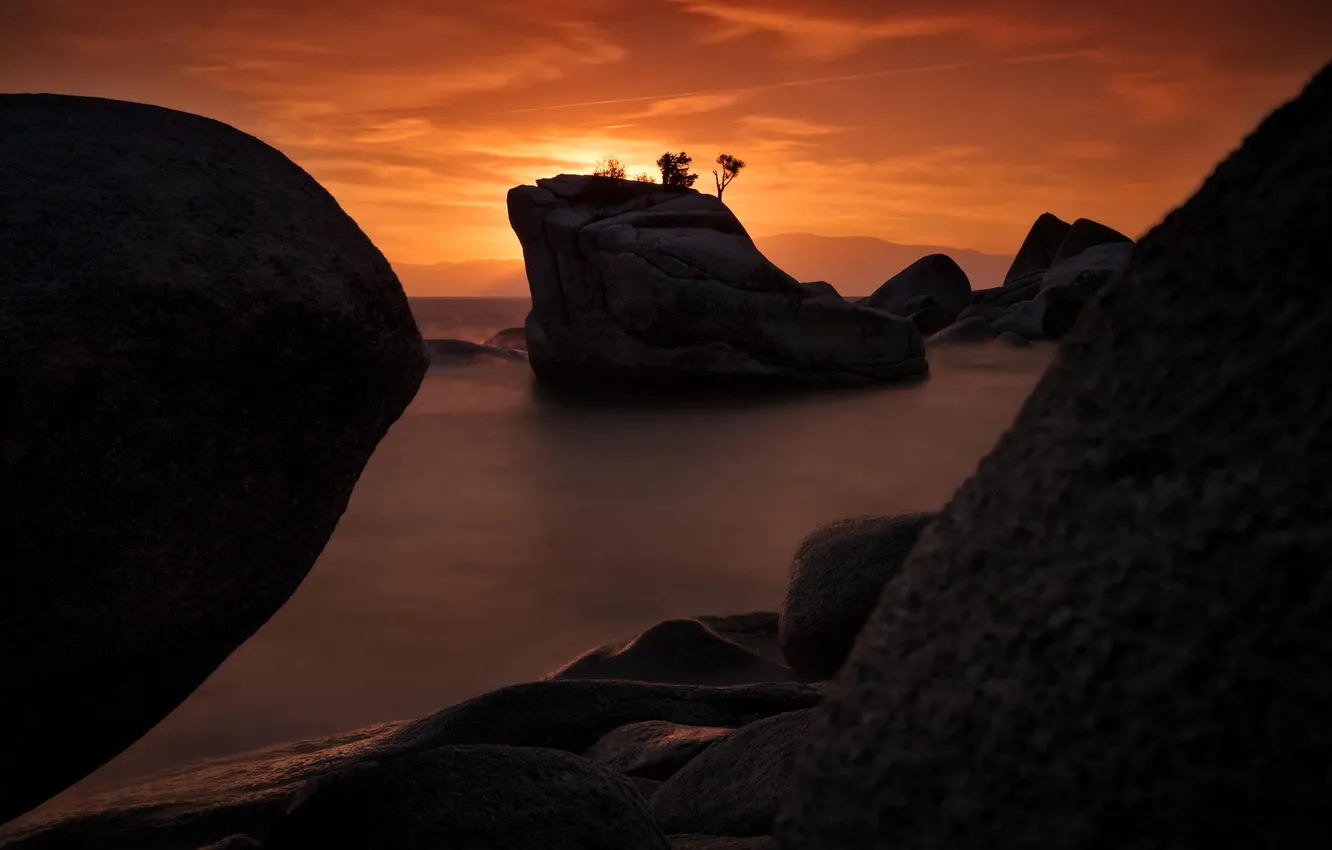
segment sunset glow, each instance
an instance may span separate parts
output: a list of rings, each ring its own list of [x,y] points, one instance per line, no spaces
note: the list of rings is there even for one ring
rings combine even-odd
[[[278,146],[328,188],[392,261],[414,263],[519,256],[503,205],[508,187],[561,172],[588,172],[601,157],[617,156],[631,173],[656,171],[655,158],[667,148],[693,154],[700,188],[712,192],[711,162],[723,150],[748,161],[725,199],[755,236],[792,232],[858,236],[1012,253],[1035,215],[1090,216],[1136,236],[1187,194],[1260,117],[1330,57],[1332,5],[1324,2],[1068,2],[965,0],[491,0],[481,3],[422,0],[280,0],[196,4],[167,0],[8,0],[0,33],[0,90],[85,94],[149,102],[215,117]]]

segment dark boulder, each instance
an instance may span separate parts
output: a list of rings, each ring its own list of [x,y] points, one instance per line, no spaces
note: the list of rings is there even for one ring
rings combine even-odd
[[[652,796],[650,807],[653,818],[668,833],[710,834],[743,837],[770,835],[778,808],[790,782],[796,750],[806,736],[812,711],[804,710],[775,716],[748,725],[709,747],[662,784]]]
[[[802,677],[778,661],[768,658],[716,628],[703,618],[681,618],[663,621],[630,640],[613,643],[589,651],[546,677],[551,680],[572,679],[631,679],[639,681],[709,685],[728,685],[763,682],[796,681]]]
[[[922,257],[885,282],[870,295],[860,300],[858,304],[898,315],[908,315],[924,305],[911,303],[921,297],[929,297],[950,316],[954,316],[970,303],[972,290],[970,282],[965,272],[952,258],[945,254],[936,253]]]
[[[1048,266],[1053,267],[1066,260],[1077,256],[1091,248],[1106,244],[1127,243],[1132,244],[1132,240],[1118,231],[1090,219],[1080,218],[1074,221]]]
[[[645,801],[629,780],[573,754],[548,749],[493,746],[456,746],[363,764],[361,769],[323,781],[281,821],[263,844],[264,850],[311,850],[327,848],[374,848],[378,850],[423,850],[442,846],[464,850],[670,850],[665,837],[649,816]]]
[[[695,727],[738,727],[775,714],[808,708],[819,703],[824,690],[806,685],[772,684],[717,688],[618,681],[562,681],[521,684],[485,694],[416,721],[390,723],[316,740],[300,741],[174,769],[96,798],[71,811],[48,811],[0,829],[0,846],[8,850],[102,850],[110,846],[140,850],[178,850],[198,847],[238,833],[264,838],[294,802],[308,797],[327,777],[354,774],[363,764],[446,746],[483,744],[551,748],[580,754],[618,727],[652,719]]]
[[[783,652],[793,668],[825,679],[839,670],[862,627],[873,611],[886,583],[896,574],[933,514],[924,513],[884,517],[862,516],[835,522],[814,531],[801,543],[793,559],[779,629]]]
[[[1327,234],[1332,232],[1332,77],[1330,64],[1293,101],[1272,112],[1187,200],[1140,240],[1129,263],[1087,306],[1012,426],[928,528],[868,623],[815,723],[775,835],[781,849],[992,848],[1112,850],[1332,846],[1332,726],[1332,586],[1327,565],[1332,543],[1332,376],[1325,364],[1332,323]]]
[[[932,345],[941,344],[968,344],[988,341],[993,339],[996,334],[990,323],[977,314],[964,319],[960,320],[928,338],[928,344]]]
[[[713,743],[731,734],[733,729],[722,727],[685,726],[664,721],[643,721],[622,726],[607,733],[583,754],[587,758],[619,773],[653,779],[664,780]]]
[[[324,189],[280,151],[211,119],[142,104],[55,95],[0,95],[0,505],[0,561],[0,677],[11,696],[0,701],[5,768],[15,781],[0,783],[0,823],[42,802],[118,754],[170,712],[290,597],[329,540],[369,454],[416,393],[428,361],[403,291],[388,262]]]
[[[1070,231],[1071,225],[1048,212],[1040,215],[1031,226],[1004,278],[1004,286],[1015,285],[1022,276],[1040,272],[1052,265],[1061,244]]]
[[[953,319],[950,315],[938,307],[928,307],[909,314],[909,319],[916,328],[924,335],[936,333],[951,324]]]

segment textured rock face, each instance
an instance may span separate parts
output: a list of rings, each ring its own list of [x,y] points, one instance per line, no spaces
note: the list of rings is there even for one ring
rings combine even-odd
[[[0,828],[0,846],[8,850],[103,850],[108,847],[150,850],[194,849],[238,833],[265,838],[294,803],[307,799],[330,777],[351,776],[371,764],[442,747],[486,745],[556,749],[581,754],[618,729],[644,721],[658,721],[684,727],[738,727],[778,714],[810,708],[820,702],[824,690],[801,685],[768,684],[726,688],[650,684],[626,681],[563,681],[522,684],[488,693],[415,721],[390,723],[320,739],[301,741],[174,769],[94,799],[73,812],[44,812]]]
[[[588,385],[813,384],[879,381],[921,374],[926,370],[922,337],[907,320],[848,303],[824,288],[799,283],[764,259],[731,211],[710,195],[612,179],[564,175],[511,189],[508,198],[509,219],[522,245],[534,304],[525,326],[531,365],[538,378],[554,383]]]
[[[583,758],[555,750],[498,746],[461,746],[442,748],[384,762],[323,782],[280,823],[262,846],[271,850],[344,847],[413,850],[430,847],[507,848],[514,850],[670,850],[665,836],[650,818],[644,800],[628,780]]]
[[[750,724],[708,747],[658,788],[650,800],[651,814],[666,832],[677,834],[701,833],[744,837],[769,835],[781,800],[790,782],[797,746],[807,735],[812,709],[779,714]]]
[[[916,298],[927,296],[951,316],[955,316],[971,303],[972,287],[964,270],[948,255],[935,253],[921,258],[885,282],[873,293],[857,303],[898,315],[908,315],[915,310],[903,310],[904,306]]]
[[[1332,378],[1325,365],[1332,318],[1326,238],[1332,226],[1332,72],[1329,65],[1295,101],[1275,111],[1190,199],[1141,240],[1127,269],[1096,296],[1009,431],[928,529],[884,596],[817,719],[775,838],[781,848],[1098,848],[1312,847],[1332,844],[1326,805],[1332,790],[1332,584],[1327,577],[1332,518]]]
[[[51,95],[0,95],[0,505],[0,677],[12,697],[0,701],[0,725],[5,731],[0,823],[36,805],[117,754],[167,714],[285,602],[306,575],[337,523],[361,470],[380,438],[413,397],[426,368],[426,354],[399,283],[384,258],[328,193],[294,163],[258,140],[209,119],[139,104]]]

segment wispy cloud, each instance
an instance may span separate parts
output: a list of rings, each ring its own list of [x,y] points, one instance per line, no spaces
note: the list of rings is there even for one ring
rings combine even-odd
[[[868,71],[724,87],[727,92],[736,95],[783,89],[837,84],[897,76],[972,69],[997,65],[1073,61],[1085,58],[1088,54],[1082,51],[1063,52],[1006,57],[987,61],[969,61],[880,69]],[[716,91],[697,90],[662,94],[642,95],[560,103],[494,112],[488,115],[507,115],[620,105],[652,101],[678,101],[696,98],[717,96]]]

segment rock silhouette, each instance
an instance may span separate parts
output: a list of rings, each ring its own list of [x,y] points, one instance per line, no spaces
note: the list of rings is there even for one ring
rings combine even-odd
[[[157,107],[93,98],[46,95],[0,95],[0,422],[0,538],[5,542],[0,585],[0,678],[12,696],[0,701],[7,781],[0,784],[0,822],[9,820],[72,784],[131,744],[174,708],[289,598],[324,547],[374,446],[413,398],[426,368],[426,355],[402,290],[387,261],[326,191],[280,152],[222,123]],[[95,710],[69,693],[95,694]]]
[[[927,371],[921,335],[908,320],[848,303],[823,288],[800,283],[764,259],[734,214],[714,197],[693,191],[605,178],[563,175],[512,189],[507,197],[510,222],[523,247],[533,304],[525,329],[532,370],[544,382],[577,386],[699,387],[707,385],[781,386],[867,383],[920,375]]]
[[[1141,239],[1127,268],[1094,297],[1012,426],[924,533],[900,574],[890,583],[815,722],[775,835],[780,848],[1085,848],[1314,847],[1332,843],[1326,807],[1331,790],[1332,643],[1327,554],[1331,545],[1332,399],[1324,347],[1332,332],[1326,240],[1332,224],[1332,66],[1327,67],[1292,101],[1273,112],[1187,201]]]

